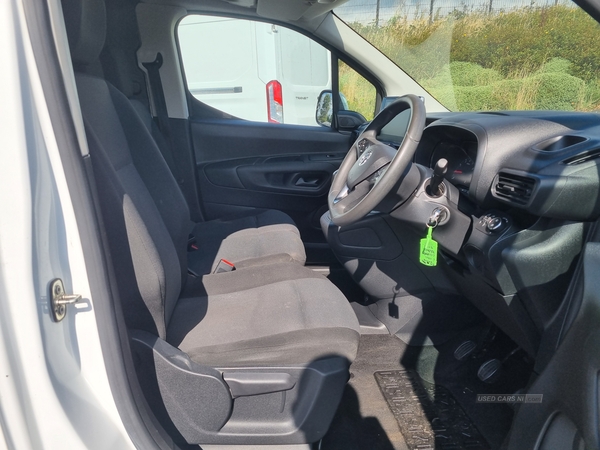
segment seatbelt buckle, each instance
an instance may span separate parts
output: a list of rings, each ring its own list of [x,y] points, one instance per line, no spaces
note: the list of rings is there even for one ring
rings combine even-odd
[[[224,259],[221,259],[217,265],[213,273],[214,274],[233,271],[236,269],[234,264]]]
[[[189,235],[187,245],[187,251],[190,252],[197,251],[199,248],[197,244],[196,239],[193,235]]]

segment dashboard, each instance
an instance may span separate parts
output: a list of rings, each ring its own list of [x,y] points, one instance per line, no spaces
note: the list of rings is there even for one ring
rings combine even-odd
[[[445,178],[478,208],[485,209],[499,208],[503,209],[518,208],[533,216],[583,221],[596,220],[600,214],[600,115],[595,113],[540,111],[517,111],[519,112],[445,113],[428,114],[427,121],[414,161],[421,166],[433,168],[442,157],[448,161],[448,169]],[[410,117],[407,111],[399,114],[379,131],[377,140],[398,149],[401,143]],[[359,155],[373,144],[369,140],[363,139],[356,143]]]
[[[434,228],[433,237],[439,245],[445,270],[460,293],[474,304],[522,348],[534,356],[540,347],[543,331],[552,325],[568,289],[591,222],[600,219],[600,115],[595,113],[527,111],[522,112],[468,113],[431,113],[426,116],[426,125],[414,156],[414,162],[398,190],[378,209],[398,221],[392,223],[399,236],[407,236],[411,227],[421,237],[428,219],[434,211],[442,209],[447,215]],[[378,132],[377,140],[398,149],[406,130],[407,118],[400,114]],[[448,161],[444,193],[436,196],[427,190],[436,163],[443,158]],[[374,143],[363,137],[356,143],[359,155]]]
[[[479,208],[519,208],[534,216],[576,220],[596,220],[600,215],[600,202],[598,192],[600,188],[600,114],[589,113],[548,112],[533,111],[528,112],[478,113],[442,113],[428,116],[427,124],[415,156],[415,162],[432,169],[438,160],[445,158],[448,162],[447,180],[454,185]]]
[[[568,290],[591,223],[600,218],[600,115],[595,113],[536,111],[486,113],[450,113],[428,114],[426,127],[415,155],[415,162],[431,170],[442,157],[448,160],[447,181],[459,191],[460,200],[452,218],[467,217],[470,223],[458,251],[449,251],[450,246],[442,243],[453,281],[459,291],[527,352],[534,356],[541,349],[543,331],[552,327],[558,312],[568,300]],[[449,235],[451,230],[436,230],[440,243]],[[451,244],[456,237],[448,237]]]
[[[454,281],[462,293],[515,341],[532,355],[536,353],[541,341],[540,331],[549,327],[565,295],[578,257],[584,244],[588,225],[600,217],[600,115],[594,113],[548,112],[526,112],[466,113],[430,114],[420,143],[415,154],[415,163],[430,169],[442,158],[448,159],[448,169],[445,178],[458,192],[462,201],[456,204],[460,213],[454,212],[453,221],[459,216],[468,217],[470,225],[457,252],[448,252],[449,244],[445,245],[446,254],[452,262]],[[449,232],[445,230],[436,230],[441,242]]]

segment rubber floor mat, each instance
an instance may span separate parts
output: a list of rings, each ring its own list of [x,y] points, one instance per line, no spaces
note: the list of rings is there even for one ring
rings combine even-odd
[[[415,371],[398,370],[374,372],[375,378],[388,404],[398,423],[401,432],[409,449],[414,450],[489,450],[490,447],[449,391],[441,386],[431,384],[421,379]]]

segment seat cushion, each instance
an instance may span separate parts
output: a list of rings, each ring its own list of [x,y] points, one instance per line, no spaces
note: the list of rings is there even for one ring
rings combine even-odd
[[[238,267],[267,264],[284,260],[292,260],[303,265],[306,260],[305,250],[299,232],[292,219],[286,214],[280,211],[272,210],[254,210],[247,213],[199,223],[194,228],[192,233],[196,241],[197,251],[188,252],[188,267],[191,272],[198,275],[212,273],[220,260],[224,259],[233,263]]]
[[[333,356],[341,356],[353,362],[357,352],[359,337],[359,326],[356,316],[344,295],[327,279],[318,275],[304,277],[309,269],[290,264],[295,267],[295,279],[277,281],[277,276],[261,277],[260,271],[275,272],[267,268],[257,270],[245,269],[238,273],[210,275],[212,284],[208,283],[205,295],[180,299],[173,314],[167,334],[168,342],[184,351],[196,362],[216,367],[265,366],[293,364],[307,364],[313,361]],[[243,284],[250,287],[240,290]],[[223,275],[223,282],[216,279]],[[239,275],[246,276],[246,281]]]

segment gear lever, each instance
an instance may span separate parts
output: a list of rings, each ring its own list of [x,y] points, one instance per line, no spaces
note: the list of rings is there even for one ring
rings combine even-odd
[[[448,161],[444,158],[442,158],[437,161],[435,166],[433,170],[433,176],[431,177],[429,186],[427,188],[427,194],[433,197],[438,197],[442,195],[443,191],[440,187],[443,181],[448,169]]]

